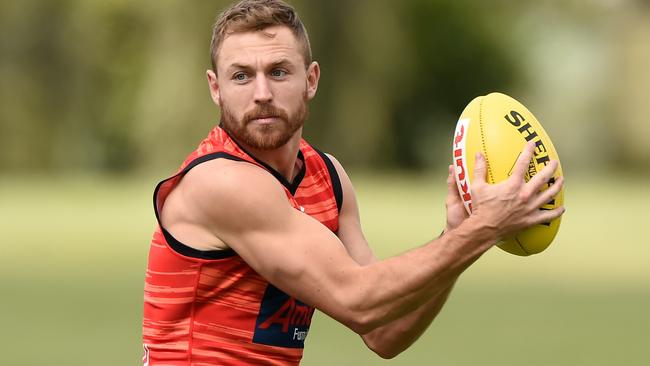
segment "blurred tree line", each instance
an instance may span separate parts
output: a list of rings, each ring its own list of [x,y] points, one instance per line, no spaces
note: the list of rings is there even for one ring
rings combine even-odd
[[[209,97],[204,71],[210,66],[209,49],[212,22],[229,1],[144,0],[140,1],[27,0],[0,2],[0,174],[34,171],[39,172],[78,171],[126,173],[155,169],[173,170],[218,121],[218,110]],[[290,1],[298,10],[309,31],[315,59],[321,63],[322,75],[318,96],[311,104],[311,114],[304,133],[314,145],[334,154],[347,165],[378,167],[419,168],[447,163],[451,137],[458,114],[474,96],[497,90],[515,94],[526,87],[521,35],[512,30],[515,15],[520,13],[523,5],[514,1],[387,0],[323,1]]]
[[[209,46],[212,22],[228,1],[136,1],[30,0],[0,2],[0,35],[2,42],[0,65],[0,167],[3,173],[26,171],[56,171],[65,170],[130,172],[137,169],[174,167],[218,121],[218,110],[210,101],[204,73],[209,66]],[[306,134],[313,143],[352,165],[416,167],[443,160],[435,152],[448,153],[450,136],[458,114],[471,97],[492,90],[507,89],[517,77],[517,69],[504,23],[480,1],[411,0],[293,1],[310,33],[315,59],[321,63],[323,74],[318,96],[312,104]]]

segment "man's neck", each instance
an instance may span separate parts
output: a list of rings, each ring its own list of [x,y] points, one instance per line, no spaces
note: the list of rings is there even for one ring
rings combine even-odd
[[[285,145],[273,150],[263,150],[255,149],[249,146],[242,144],[246,151],[257,159],[265,163],[282,175],[289,182],[291,183],[300,170],[300,168],[297,164],[297,159],[302,133],[302,128],[300,128]]]

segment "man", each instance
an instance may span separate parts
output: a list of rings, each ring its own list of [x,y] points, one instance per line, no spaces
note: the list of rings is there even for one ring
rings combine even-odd
[[[213,32],[212,51],[213,68],[206,72],[212,98],[221,110],[221,126],[215,127],[194,153],[189,156],[177,174],[159,184],[153,198],[159,225],[152,240],[146,277],[143,333],[145,352],[144,363],[150,365],[298,365],[315,307],[361,335],[366,345],[382,357],[391,358],[410,346],[426,329],[442,307],[458,275],[501,238],[538,223],[549,221],[563,214],[563,207],[549,212],[538,209],[561,189],[561,179],[542,193],[540,189],[558,166],[555,161],[525,184],[524,172],[532,156],[533,145],[526,146],[509,181],[494,185],[485,184],[485,160],[478,155],[473,188],[474,212],[466,217],[450,172],[448,179],[447,224],[444,235],[423,246],[396,257],[379,261],[373,254],[362,233],[354,190],[346,172],[337,160],[316,150],[300,137],[308,112],[307,104],[316,94],[320,73],[319,64],[312,61],[307,34],[295,11],[281,0],[244,0],[230,7],[218,18]]]

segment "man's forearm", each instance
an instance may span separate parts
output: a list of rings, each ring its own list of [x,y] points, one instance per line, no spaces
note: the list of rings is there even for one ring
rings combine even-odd
[[[347,314],[355,324],[354,330],[362,335],[413,312],[450,287],[461,273],[487,250],[494,243],[488,237],[484,237],[468,219],[459,230],[453,230],[442,237],[422,247],[392,258],[366,266],[356,274],[348,274],[346,278],[357,278],[340,288],[341,293],[347,296]]]
[[[453,287],[453,283],[449,287],[423,305],[415,311],[361,336],[368,347],[381,357],[386,359],[395,357],[413,344],[423,333],[427,329],[443,307]]]

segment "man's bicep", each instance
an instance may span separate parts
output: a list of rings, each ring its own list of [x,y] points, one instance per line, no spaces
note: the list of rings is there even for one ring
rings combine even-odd
[[[231,233],[225,237],[227,244],[232,248],[255,269],[272,283],[307,281],[306,277],[310,277],[314,273],[324,281],[339,281],[338,278],[330,276],[331,272],[328,268],[337,267],[343,269],[353,263],[339,239],[329,230],[319,222],[307,215],[293,208],[287,203],[285,207],[274,207],[265,214],[258,212],[248,217],[250,225],[249,229]]]

